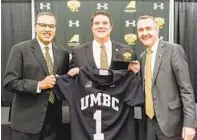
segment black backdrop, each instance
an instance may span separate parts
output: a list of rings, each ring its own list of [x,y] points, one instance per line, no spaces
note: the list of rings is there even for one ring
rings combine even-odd
[[[2,0],[1,3],[1,77],[1,88],[2,86],[2,82],[5,69],[7,62],[8,57],[11,47],[15,44],[25,40],[31,39],[31,32],[32,34],[31,27],[31,0]],[[2,106],[8,106],[13,97],[12,93],[7,92],[6,93],[2,87],[1,90],[1,102]]]
[[[49,11],[55,14],[57,21],[57,29],[55,41],[59,44],[63,46],[70,52],[72,47],[75,47],[76,45],[84,43],[92,39],[92,35],[90,25],[90,18],[93,12],[97,10],[106,10],[110,12],[112,16],[114,25],[113,23],[112,39],[129,45],[134,48],[139,55],[144,49],[136,40],[136,22],[139,16],[146,14],[149,14],[160,18],[161,27],[160,32],[160,37],[164,39],[164,40],[168,40],[169,28],[169,0],[140,0],[136,1],[126,0],[123,1],[119,0],[95,0],[77,0],[79,5],[78,9],[72,11],[73,6],[69,6],[69,2],[73,0],[35,0],[35,14],[36,14],[42,11]],[[13,45],[24,40],[31,39],[32,35],[31,8],[31,0],[18,0],[17,2],[14,0],[2,0],[2,46],[1,50],[2,54],[2,64],[1,73],[3,78],[4,72],[10,50]],[[1,89],[2,93],[2,105],[5,106],[9,104],[11,100],[13,95]],[[78,22],[80,23],[77,25],[72,23]],[[161,24],[163,19],[165,23]],[[127,40],[124,38],[127,37]]]
[[[22,41],[27,40],[32,38],[31,5],[31,0],[2,0],[1,3],[1,47],[1,74],[2,76],[1,81],[2,81],[7,60],[10,50],[13,45]],[[83,43],[91,39],[90,18],[89,18],[93,11],[97,10],[96,7],[98,8],[95,1],[91,0],[86,1],[82,1],[78,13],[72,12],[67,5],[67,1],[59,0],[55,2],[63,6],[57,7],[52,0],[43,0],[44,3],[50,2],[53,8],[51,9],[57,17],[58,24],[56,41],[65,47],[70,51],[70,49],[78,44]],[[196,101],[197,101],[197,58],[195,57],[197,53],[197,0],[176,0],[174,10],[175,13],[174,18],[174,42],[182,45],[186,53],[188,60],[193,87]],[[112,32],[112,39],[119,41],[125,44],[128,44],[124,37],[127,34],[132,34],[136,35],[136,31],[135,26],[129,25],[129,27],[126,26],[126,21],[132,22],[133,18],[135,21],[140,15],[147,14],[151,14],[154,16],[161,17],[165,19],[165,23],[161,31],[161,36],[163,36],[164,40],[168,40],[168,13],[170,7],[166,6],[165,11],[160,12],[153,9],[152,5],[156,2],[158,4],[164,3],[164,5],[167,5],[166,1],[162,0],[142,0],[136,1],[136,3],[129,6],[130,2],[126,0],[123,2],[121,1],[109,0],[109,12],[112,14],[114,23],[114,28]],[[12,94],[4,91],[1,87],[1,93],[2,106],[8,105],[12,98]],[[79,19],[81,24],[81,28],[69,27],[69,20],[75,20]],[[132,48],[133,46],[138,53],[142,53],[143,49],[138,42],[134,42],[134,44],[129,44]],[[41,11],[39,3],[42,1],[36,0],[35,3],[35,13],[36,13]],[[78,43],[76,37],[72,43],[73,35],[78,35]],[[64,13],[63,18],[60,16],[63,11]],[[106,1],[98,1],[102,4]],[[83,12],[88,12],[84,16]],[[131,12],[124,12],[129,11]]]
[[[1,55],[1,74],[2,76],[1,81],[3,80],[3,76],[8,57],[10,50],[13,45],[22,41],[27,40],[32,38],[31,5],[31,0],[11,0],[2,0],[1,3]],[[190,71],[196,101],[197,103],[197,59],[195,56],[197,53],[197,0],[176,0],[174,10],[175,13],[174,18],[174,42],[182,45],[186,53],[188,60]],[[84,21],[89,21],[89,18],[92,12],[91,10],[85,15],[76,16],[76,13],[72,12],[68,9],[64,9],[59,8],[65,6],[67,1],[64,1],[60,7],[54,7],[52,10],[57,17],[58,22],[57,33],[56,41],[65,47],[70,51],[72,47],[80,43],[88,41],[91,37],[90,24],[89,22],[85,23]],[[132,8],[132,4],[130,8],[125,8],[128,6],[128,2],[129,1],[125,0],[122,4],[121,8],[117,8],[117,5],[114,5],[112,9],[109,10],[113,17],[114,24],[114,28],[112,34],[112,39],[116,40],[125,44],[129,43],[124,39],[124,35],[132,33],[136,35],[136,29],[133,27],[125,27],[125,19],[137,19],[141,15],[146,14],[150,14],[154,16],[159,16],[165,18],[165,25],[161,30],[161,34],[164,38],[164,40],[168,40],[168,14],[164,15],[158,12],[154,11],[150,8],[150,4],[154,2],[164,2],[164,0],[140,0],[136,1],[136,8]],[[6,92],[1,87],[1,106],[9,106],[14,94]],[[69,18],[74,19],[72,20],[80,19],[82,24],[80,28],[69,28],[68,26]],[[136,50],[138,54],[144,50],[137,41],[136,44],[129,45]],[[134,10],[139,8],[140,6],[140,11],[133,13],[120,12],[120,10]],[[39,0],[35,0],[35,13],[41,11],[38,4]],[[65,20],[64,20],[58,15],[62,13],[61,9],[65,12],[66,12],[64,16]],[[84,12],[89,10],[87,5],[83,8]],[[52,0],[42,0],[42,2],[52,2]],[[75,34],[80,35],[75,37],[77,38],[72,39]],[[56,0],[60,3],[64,0]],[[165,10],[169,12],[169,6]],[[92,11],[94,6],[91,6]],[[119,0],[119,4],[122,0]],[[112,0],[110,1],[114,4]]]
[[[195,0],[177,0],[175,3],[175,19],[174,28],[175,26],[174,35],[174,42],[175,42],[182,45],[186,53],[188,60],[189,67],[190,71],[191,79],[194,91],[195,99],[197,103],[197,1]]]

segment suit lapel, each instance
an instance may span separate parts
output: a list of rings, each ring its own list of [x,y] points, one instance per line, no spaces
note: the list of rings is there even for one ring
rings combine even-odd
[[[92,45],[92,41],[91,41],[87,44],[86,49],[85,51],[84,49],[85,54],[90,65],[91,66],[95,67],[96,68],[97,67],[95,62],[94,59],[93,55],[93,51],[92,48],[93,50]]]
[[[53,55],[54,61],[54,65],[53,70],[54,68],[54,72],[56,75],[58,68],[59,64],[59,60],[61,56],[60,57],[60,53],[57,46],[53,43],[52,47],[53,45]]]
[[[46,62],[41,49],[37,40],[35,39],[33,39],[32,42],[31,49],[32,47],[32,52],[35,57],[38,61],[41,66],[46,74],[47,75],[49,75],[48,69],[46,63]]]
[[[145,63],[146,55],[146,51],[144,51],[142,55],[141,62],[141,74],[143,86],[143,90],[144,88],[144,84],[145,80],[144,82],[145,78]]]
[[[118,51],[118,47],[116,43],[113,41],[112,42],[112,56],[110,66],[110,67],[108,68],[113,69],[112,66],[113,68],[112,60],[116,60],[116,55]]]
[[[86,51],[84,51],[86,55],[87,59],[89,62],[90,66],[92,66],[96,68],[97,67],[95,61],[94,60],[92,46],[92,40],[91,42],[87,44],[86,49]],[[118,52],[118,48],[117,44],[113,41],[112,42],[112,59],[110,60],[114,60],[115,60],[117,52]],[[110,65],[110,69],[113,65],[112,64],[112,61],[111,61]]]
[[[163,57],[164,49],[164,45],[165,45],[163,41],[161,40],[160,39],[158,46],[156,55],[155,60],[154,68],[153,75],[152,83],[154,83],[151,85],[154,85],[155,80],[158,73],[159,68]]]
[[[146,53],[144,53],[142,60],[142,74],[143,78],[145,76],[144,72],[145,74],[145,65]]]

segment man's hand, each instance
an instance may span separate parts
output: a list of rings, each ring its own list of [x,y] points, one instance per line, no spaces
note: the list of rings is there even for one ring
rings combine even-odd
[[[56,79],[54,75],[49,75],[51,76],[47,76],[41,81],[40,82],[39,89],[41,90],[45,89],[49,89],[54,87],[56,83]]]
[[[134,73],[138,73],[140,69],[140,65],[138,61],[131,61],[133,62],[129,63],[128,68],[128,70],[134,72]]]
[[[195,136],[196,131],[195,130],[194,128],[183,127],[182,132],[182,139],[185,140],[193,140]]]
[[[78,74],[79,74],[79,68],[77,67],[70,69],[67,74],[68,75],[72,77]]]

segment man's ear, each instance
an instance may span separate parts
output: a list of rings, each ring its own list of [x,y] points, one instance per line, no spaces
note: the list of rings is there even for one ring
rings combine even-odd
[[[159,27],[157,25],[156,29],[158,33],[159,36]]]
[[[37,33],[37,29],[36,26],[37,26],[35,22],[34,26],[34,30],[35,34]]]
[[[111,32],[113,28],[113,25],[111,25]]]
[[[34,23],[34,30],[36,33],[36,23]]]
[[[159,27],[156,23],[155,26],[154,26],[158,33],[159,35]]]

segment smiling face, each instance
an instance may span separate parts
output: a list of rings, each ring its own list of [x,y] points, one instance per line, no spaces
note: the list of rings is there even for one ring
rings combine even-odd
[[[138,22],[137,27],[138,37],[139,39],[147,48],[152,47],[157,40],[159,35],[159,30],[157,26],[155,21],[153,19],[149,18],[145,19],[140,19]]]
[[[35,30],[37,39],[39,39],[43,44],[47,45],[54,39],[56,30],[56,22],[54,17],[49,15],[42,15],[38,17],[35,25]]]
[[[110,35],[112,28],[110,20],[108,16],[100,14],[101,15],[97,15],[93,18],[92,25],[92,30],[95,41],[96,39],[98,42],[103,41],[108,41],[110,39]]]

